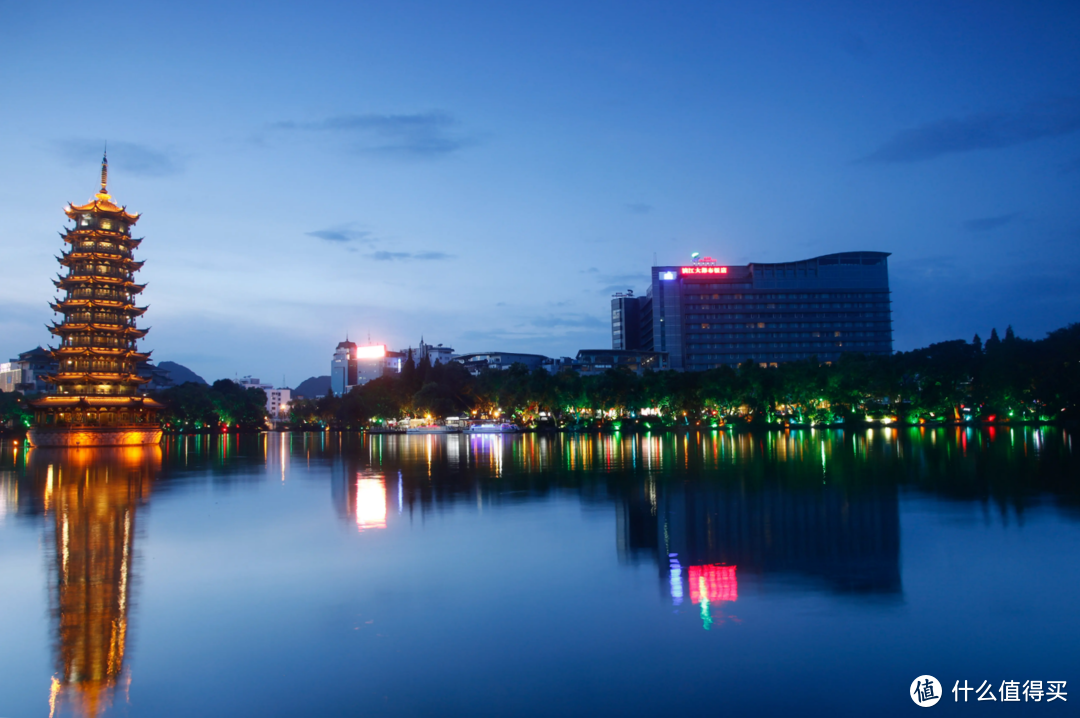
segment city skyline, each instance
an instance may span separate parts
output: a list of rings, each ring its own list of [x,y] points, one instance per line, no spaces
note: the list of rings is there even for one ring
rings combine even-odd
[[[863,6],[843,2],[812,10],[797,4],[552,4],[533,9],[485,3],[438,4],[266,6],[258,11],[196,3],[172,10],[117,2],[109,11],[131,25],[118,40],[72,42],[53,7],[24,7],[0,29],[0,58],[20,71],[0,77],[2,148],[10,170],[0,182],[5,258],[0,280],[5,358],[46,343],[63,206],[92,196],[103,144],[108,143],[115,201],[139,212],[150,338],[139,345],[156,359],[177,361],[209,379],[246,374],[299,381],[326,373],[333,348],[347,334],[400,349],[423,337],[462,352],[496,350],[573,356],[578,349],[610,346],[610,293],[647,288],[650,266],[686,263],[695,250],[729,264],[796,261],[837,251],[889,251],[895,350],[1012,327],[1032,339],[1078,318],[1080,282],[1075,276],[1080,218],[1074,199],[1080,176],[1080,99],[1076,96],[1080,15],[1069,5],[1002,3],[974,12],[961,4]]]

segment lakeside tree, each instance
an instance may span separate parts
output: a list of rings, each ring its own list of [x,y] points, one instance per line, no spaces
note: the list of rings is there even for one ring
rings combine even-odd
[[[594,376],[581,376],[571,371],[555,373],[514,365],[505,370],[485,370],[473,377],[459,364],[406,363],[401,374],[385,376],[353,389],[345,396],[292,402],[291,419],[295,427],[328,426],[354,429],[404,418],[443,419],[454,414],[493,420],[511,420],[526,426],[588,427],[637,420],[667,426],[728,423],[811,425],[883,420],[912,423],[967,420],[1054,420],[1080,416],[1080,324],[1073,324],[1036,341],[1021,339],[1009,328],[1002,340],[994,330],[985,344],[976,335],[971,342],[956,339],[886,357],[847,353],[837,362],[825,365],[812,358],[770,367],[747,361],[736,369],[724,366],[700,372],[647,371],[639,375],[615,368]]]
[[[250,429],[264,428],[266,421],[266,393],[263,389],[246,388],[230,380],[218,380],[211,386],[188,382],[176,387],[171,387],[153,396],[168,407],[162,412],[162,422],[167,428],[192,430],[217,429],[223,426]]]

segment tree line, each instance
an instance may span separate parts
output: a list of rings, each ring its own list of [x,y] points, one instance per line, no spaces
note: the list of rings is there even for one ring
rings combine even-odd
[[[1080,324],[1073,324],[1036,341],[1018,338],[1010,327],[1001,339],[995,329],[984,344],[981,339],[948,341],[889,356],[844,353],[839,361],[824,365],[813,358],[768,368],[749,361],[735,369],[727,366],[699,372],[646,372],[640,375],[616,368],[591,377],[568,371],[552,374],[542,369],[530,371],[521,365],[470,375],[461,364],[406,363],[401,374],[376,379],[343,395],[292,401],[289,421],[294,425],[359,429],[406,417],[440,419],[450,416],[512,420],[524,426],[584,428],[638,422],[659,426],[714,424],[829,424],[874,421],[905,423],[971,421],[1050,421],[1080,416]]]
[[[1080,324],[1072,324],[1036,341],[1016,337],[1010,327],[1000,339],[995,329],[985,343],[979,338],[943,342],[886,357],[848,353],[829,365],[810,359],[767,368],[752,362],[698,372],[647,371],[640,375],[615,368],[590,377],[567,371],[552,374],[515,365],[504,371],[487,370],[474,377],[461,364],[406,360],[400,374],[381,377],[340,396],[292,400],[287,423],[294,428],[369,429],[409,417],[435,421],[454,416],[513,422],[525,427],[574,428],[629,427],[641,422],[649,427],[736,424],[822,425],[871,421],[906,423],[972,421],[1067,421],[1080,415]],[[174,430],[260,429],[267,424],[266,395],[261,389],[247,389],[226,379],[209,386],[187,383],[153,395],[168,407],[161,415],[164,427]],[[0,425],[15,429],[30,425],[26,399],[17,394],[0,394]]]

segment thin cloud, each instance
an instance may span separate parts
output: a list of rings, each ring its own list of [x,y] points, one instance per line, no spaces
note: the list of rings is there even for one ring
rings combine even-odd
[[[963,223],[964,228],[970,232],[984,232],[1000,228],[1008,225],[1014,222],[1019,216],[1018,212],[1008,214],[984,218],[980,218],[969,220]]]
[[[148,177],[161,177],[181,174],[184,170],[184,162],[176,151],[169,149],[158,149],[142,144],[127,142],[108,142],[108,149],[110,167],[129,175]],[[106,141],[74,138],[55,142],[54,149],[57,154],[68,166],[75,167],[99,165]]]
[[[601,275],[596,278],[603,285],[597,292],[602,295],[609,294],[616,292],[624,292],[628,290],[635,291],[642,290],[651,283],[651,279],[649,275],[642,273],[634,273],[630,274]]]
[[[1066,135],[1080,130],[1080,98],[1068,98],[1059,100],[1031,104],[1017,112],[983,113],[960,118],[949,118],[898,132],[862,161],[869,163],[887,163],[923,161],[949,154],[1010,147],[1041,139]]]
[[[577,314],[565,314],[563,315],[549,315],[545,317],[537,317],[530,320],[528,323],[534,326],[544,328],[567,327],[582,327],[586,328],[606,326],[603,321],[591,315]]]
[[[428,261],[435,261],[452,259],[453,255],[441,252],[431,251],[415,253],[409,252],[395,252],[382,250],[366,255],[369,258],[376,261],[409,261],[413,260]]]
[[[330,242],[341,243],[347,243],[356,242],[364,244],[371,244],[378,241],[369,231],[356,230],[345,227],[339,227],[313,231],[305,233],[306,235]]]
[[[352,138],[355,151],[391,155],[432,158],[451,154],[471,144],[475,141],[465,137],[458,130],[459,122],[448,113],[436,110],[422,113],[406,114],[355,114],[335,116],[312,122],[283,121],[271,125],[272,129],[284,131],[298,131],[333,134]]]

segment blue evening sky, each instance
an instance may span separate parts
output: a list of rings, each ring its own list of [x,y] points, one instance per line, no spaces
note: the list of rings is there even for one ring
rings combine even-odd
[[[609,295],[616,290],[644,291],[654,255],[661,264],[681,263],[697,250],[727,263],[797,260],[848,249],[889,251],[896,350],[1013,327],[1033,339],[1080,317],[1080,5],[1074,2],[470,2],[234,2],[0,3],[0,214],[0,361],[51,339],[46,330],[65,202],[86,202],[95,190],[102,144],[108,141],[113,198],[142,214],[147,347],[212,379],[252,374],[277,384],[327,373],[333,348],[344,336],[402,347],[424,339],[466,351],[517,350],[557,356],[610,345]]]

